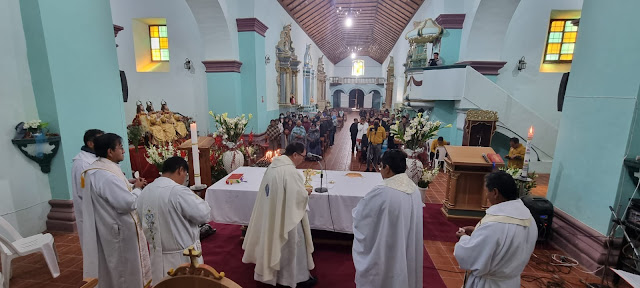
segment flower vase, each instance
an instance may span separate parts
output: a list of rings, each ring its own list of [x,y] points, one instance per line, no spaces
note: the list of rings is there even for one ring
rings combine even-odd
[[[423,187],[418,187],[419,190],[421,194],[422,203],[425,204],[426,202],[426,192],[428,189],[428,187],[422,188]]]
[[[230,173],[235,170],[239,167],[243,166],[244,162],[244,157],[242,153],[241,152],[234,149],[232,149],[223,153],[222,160],[224,169],[229,173]]]
[[[405,172],[410,179],[417,185],[417,184],[422,176],[423,172],[423,165],[421,161],[417,157],[421,152],[422,148],[416,150],[406,149],[404,151],[408,156],[406,160],[406,164],[407,168]]]

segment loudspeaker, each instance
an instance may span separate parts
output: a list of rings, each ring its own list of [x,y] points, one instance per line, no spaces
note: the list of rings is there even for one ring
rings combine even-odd
[[[125,72],[121,70],[120,71],[121,87],[122,89],[123,101],[126,102],[128,101],[128,85]]]
[[[564,99],[565,94],[569,77],[570,72],[567,72],[563,74],[560,84],[558,93],[557,106],[558,111],[562,111]]]
[[[521,199],[524,204],[530,211],[536,223],[538,231],[538,241],[547,241],[550,239],[552,232],[552,223],[554,215],[553,205],[550,201],[543,197],[535,196],[526,196]]]

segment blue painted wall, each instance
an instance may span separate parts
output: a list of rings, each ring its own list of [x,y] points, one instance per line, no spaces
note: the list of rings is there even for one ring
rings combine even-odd
[[[625,188],[623,184],[625,170],[622,161],[629,151],[630,144],[638,144],[635,134],[631,138],[631,130],[638,130],[637,125],[633,126],[636,111],[640,79],[637,75],[637,68],[640,64],[640,57],[636,56],[640,48],[640,38],[625,36],[637,34],[634,27],[625,24],[640,8],[640,2],[633,0],[623,0],[613,5],[605,1],[584,1],[580,28],[575,51],[571,74],[567,88],[549,186],[548,197],[556,206],[587,225],[604,234],[608,231],[610,215],[608,206],[626,205],[626,202],[616,203]],[[608,61],[592,61],[602,56],[602,51],[606,51],[610,55],[628,55],[628,57],[613,58]],[[610,27],[618,27],[616,33],[610,33]],[[601,35],[608,35],[608,40],[603,43]],[[618,43],[612,46],[607,43]]]
[[[206,77],[208,86],[207,93],[209,106],[209,110],[217,114],[228,113],[230,117],[234,117],[238,115],[239,108],[241,105],[241,74],[234,72],[226,72],[222,73],[207,73]],[[214,119],[210,116],[209,121],[209,132],[215,132],[216,128]],[[243,62],[241,69],[246,69]]]
[[[444,100],[442,101],[436,101],[433,109],[430,115],[430,121],[441,121],[443,127],[451,123],[452,127],[448,128],[443,128],[439,131],[438,136],[442,136],[445,140],[449,142],[453,145],[459,145],[462,143],[457,143],[457,131],[456,127],[457,117],[457,113],[455,107],[455,101]]]
[[[446,65],[450,65],[458,62],[459,58],[460,46],[462,31],[462,29],[445,29],[441,41],[440,53],[439,57],[443,59],[443,63]]]
[[[108,0],[85,1],[81,0],[56,1],[35,0],[31,1],[20,1],[22,18],[27,46],[27,52],[36,102],[40,119],[51,123],[49,130],[59,132],[62,137],[61,147],[52,164],[52,170],[49,176],[52,198],[57,199],[71,199],[70,174],[72,159],[81,149],[84,132],[88,129],[96,128],[121,135],[126,146],[127,141],[126,128],[110,5]],[[130,176],[129,156],[120,164],[125,172]]]
[[[241,82],[241,104],[239,108],[238,114],[253,114],[254,118],[249,123],[247,127],[247,132],[261,133],[265,131],[269,124],[269,119],[279,114],[277,109],[268,111],[268,101],[277,101],[273,99],[266,98],[266,65],[264,64],[265,50],[265,41],[264,37],[254,32],[238,32],[239,50],[239,56],[242,63]],[[299,77],[302,77],[300,72]]]

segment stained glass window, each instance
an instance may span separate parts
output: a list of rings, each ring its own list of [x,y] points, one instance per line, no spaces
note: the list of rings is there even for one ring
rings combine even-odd
[[[364,75],[364,61],[362,60],[355,60],[353,61],[352,72],[352,76],[360,76]]]
[[[169,61],[169,48],[167,30],[167,25],[149,25],[149,31],[151,51],[151,60],[156,62],[163,61]]]
[[[552,19],[551,21],[545,50],[544,63],[564,63],[571,62],[573,58],[573,54],[578,31],[578,27],[572,24],[573,19],[567,19],[563,20],[557,19]]]

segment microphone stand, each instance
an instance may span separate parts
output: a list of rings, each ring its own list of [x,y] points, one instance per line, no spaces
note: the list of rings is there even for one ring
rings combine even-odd
[[[324,166],[320,161],[321,160],[315,160],[320,164],[321,168],[321,172],[320,177],[321,181],[320,183],[320,187],[315,188],[315,192],[320,193],[327,193],[329,188],[323,187],[323,172],[325,167]],[[324,161],[324,157],[322,157],[323,162]]]

